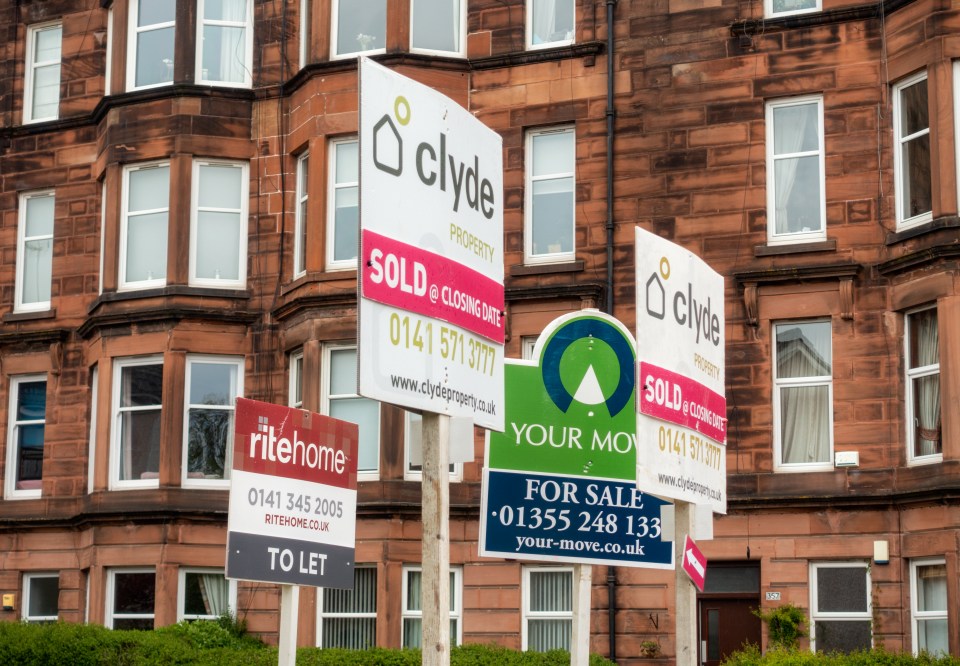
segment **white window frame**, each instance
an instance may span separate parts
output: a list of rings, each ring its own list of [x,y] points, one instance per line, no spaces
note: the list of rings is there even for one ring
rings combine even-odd
[[[768,244],[773,245],[826,240],[825,154],[824,145],[824,126],[823,97],[818,95],[771,101],[766,104],[766,148],[767,218]],[[818,178],[819,191],[818,210],[820,218],[820,229],[806,231],[777,233],[776,202],[777,183],[776,182],[776,161],[813,157],[818,157],[819,180]],[[774,119],[776,110],[793,106],[806,106],[816,104],[818,145],[816,150],[800,151],[775,155],[775,145],[776,129]]]
[[[462,615],[462,591],[463,567],[454,565],[449,568],[450,573],[451,603],[449,616],[451,620],[456,620],[456,633],[451,633],[450,647],[462,646],[462,630],[463,626]],[[404,626],[408,620],[422,620],[423,610],[410,610],[409,605],[409,573],[420,572],[422,575],[422,565],[403,565],[402,572],[401,637],[402,643],[405,635]],[[414,647],[401,644],[401,648]]]
[[[382,53],[386,53],[386,48],[379,48],[364,50],[341,54],[337,52],[339,15],[341,2],[348,2],[351,8],[355,8],[360,4],[354,0],[331,0],[331,28],[330,59],[333,60],[355,58],[361,55],[369,55]],[[390,28],[389,22],[385,20],[385,25],[384,42],[386,43],[387,34]],[[381,0],[387,5],[389,5],[389,0]]]
[[[113,69],[113,55],[112,57],[114,34],[114,10],[112,5],[107,9],[106,30],[106,45],[104,83],[104,95],[108,96],[112,94],[112,84],[111,84]]]
[[[778,321],[773,324],[772,345],[773,352],[772,371],[774,388],[773,395],[773,408],[774,472],[800,472],[834,470],[834,455],[833,364],[833,328],[831,319],[812,319],[795,321]],[[828,390],[828,404],[827,409],[829,448],[827,460],[808,463],[783,463],[783,445],[781,431],[781,390],[785,388],[810,387],[818,387],[826,385]],[[787,327],[799,324],[816,324],[818,323],[826,324],[830,327],[831,337],[831,373],[829,377],[821,376],[794,378],[778,378],[777,373],[778,360],[776,355],[778,327]]]
[[[339,138],[332,139],[328,142],[327,215],[325,251],[325,266],[327,271],[352,270],[357,270],[357,257],[338,260],[334,258],[336,236],[335,231],[336,195],[338,190],[349,188],[359,188],[359,172],[355,181],[336,182],[337,174],[336,165],[337,151],[341,145],[358,144],[358,137],[352,136]],[[357,231],[359,239],[359,227]]]
[[[449,0],[456,3],[458,14],[458,21],[456,29],[456,40],[458,48],[454,50],[445,50],[424,48],[415,46],[417,32],[415,8],[416,3],[421,0],[410,0],[410,52],[453,57],[464,57],[465,53],[466,29],[466,9],[464,0]]]
[[[25,260],[27,242],[50,240],[50,251],[51,274],[46,277],[48,284],[52,283],[53,244],[56,220],[55,207],[55,190],[44,190],[30,193],[22,193],[19,198],[16,257],[17,261],[14,312],[32,312],[49,310],[51,306],[51,299],[25,303],[24,297],[26,261]],[[48,198],[54,199],[54,210],[50,233],[31,236],[27,236],[28,211],[29,201]]]
[[[299,68],[302,69],[307,65],[308,51],[308,43],[310,32],[310,25],[313,0],[300,0],[299,7],[299,49],[298,53],[299,57]]]
[[[58,580],[58,591],[59,589],[59,574],[56,572],[32,572],[23,574],[23,591],[21,619],[25,622],[32,623],[47,623],[56,622],[59,617],[59,613],[52,616],[44,616],[42,615],[34,616],[30,614],[30,609],[31,597],[33,589],[33,582],[38,579],[47,579],[52,578]]]
[[[770,18],[777,18],[795,15],[813,13],[822,11],[822,0],[816,0],[816,7],[774,12],[773,5],[774,0],[764,0],[764,16]]]
[[[57,96],[57,111],[52,115],[35,115],[34,102],[34,96],[36,81],[36,73],[38,69],[55,67],[61,72],[62,53],[56,61],[35,61],[36,53],[36,41],[40,33],[53,30],[59,31],[61,35],[61,50],[62,48],[62,22],[56,21],[28,26],[27,31],[25,62],[23,120],[24,124],[53,120],[59,118],[59,103],[60,99],[59,90]],[[58,89],[61,78],[58,72]]]
[[[107,190],[106,179],[101,182],[100,217],[99,242],[100,252],[98,274],[98,295],[103,295],[104,275],[106,215]]]
[[[288,388],[288,405],[294,408],[303,409],[303,399],[304,375],[303,371],[304,357],[304,353],[302,347],[290,353],[288,357],[288,375],[289,379]]]
[[[99,365],[94,365],[91,371],[91,400],[90,419],[88,435],[87,487],[87,494],[94,493],[94,486],[96,466],[96,447],[97,419],[99,400]]]
[[[197,27],[195,64],[196,62],[195,80],[198,84],[222,87],[243,88],[250,88],[252,84],[253,38],[253,7],[252,0],[245,0],[245,11],[246,19],[242,21],[204,19],[205,0],[197,0]],[[243,45],[244,55],[243,67],[244,77],[243,81],[224,81],[217,79],[212,79],[204,75],[203,58],[204,28],[208,26],[215,26],[227,28],[240,28],[244,30]]]
[[[572,635],[574,614],[572,609],[568,611],[530,611],[531,574],[545,572],[553,573],[564,572],[570,573],[571,595],[571,601],[576,593],[572,566],[556,566],[552,567],[540,566],[524,566],[522,570],[522,641],[521,650],[525,651],[529,650],[529,622],[539,620],[570,620],[571,626],[571,632],[570,645],[573,641]]]
[[[417,414],[405,410],[404,415],[404,480],[413,481],[422,481],[423,476],[422,465],[418,465],[413,462],[417,450],[422,451],[422,425],[416,421]],[[463,478],[463,464],[459,462],[449,463],[449,482],[460,482]]]
[[[306,274],[306,250],[307,240],[306,236],[308,219],[309,218],[307,209],[309,196],[309,152],[305,151],[297,158],[296,175],[296,191],[295,198],[296,202],[293,259],[293,274],[294,280]]]
[[[535,360],[534,353],[539,336],[533,335],[535,336],[521,336],[520,341],[520,345],[521,359],[527,361]]]
[[[324,609],[324,588],[317,588],[315,638],[317,647],[323,647],[323,628],[324,620],[328,618],[337,618],[356,619],[371,618],[376,621],[378,615],[376,607],[380,602],[378,593],[375,602],[375,608],[373,612],[357,613],[348,613],[326,612]],[[380,571],[376,565],[362,564],[355,564],[355,571],[361,569],[374,570],[374,589],[379,593],[379,583]],[[356,592],[356,578],[354,581],[353,591]]]
[[[176,20],[147,25],[142,27],[138,26],[138,0],[130,0],[128,4],[129,11],[126,68],[127,80],[126,89],[130,91],[147,89],[173,85],[175,77],[176,47]],[[171,27],[174,29],[174,58],[168,65],[171,70],[171,80],[158,83],[136,86],[137,52],[138,38],[140,34]]]
[[[216,160],[194,160],[192,167],[191,216],[189,262],[189,284],[196,286],[236,289],[243,289],[246,285],[248,221],[249,189],[249,165],[245,162],[236,162]],[[197,264],[201,250],[198,239],[200,206],[199,202],[200,190],[200,172],[203,167],[231,168],[240,170],[240,187],[238,208],[224,208],[204,207],[204,212],[220,212],[238,215],[238,239],[239,245],[236,249],[238,260],[238,278],[210,278],[197,276]]]
[[[576,130],[573,124],[527,131],[525,139],[525,160],[524,247],[525,265],[567,263],[574,261],[576,257],[576,187]],[[571,212],[571,225],[572,249],[567,252],[561,251],[535,254],[533,242],[534,233],[533,224],[534,201],[533,192],[533,182],[562,179],[571,178],[573,197]],[[570,171],[562,171],[533,177],[534,153],[534,137],[550,134],[570,134],[573,144],[574,159]]]
[[[19,430],[21,426],[34,425],[46,425],[46,412],[43,419],[17,420],[19,386],[24,383],[43,382],[46,389],[48,381],[46,374],[33,374],[29,375],[10,376],[9,383],[8,424],[6,442],[6,471],[4,483],[4,498],[9,500],[14,499],[28,499],[41,497],[42,489],[16,489],[17,467],[16,463],[19,450]],[[44,449],[46,446],[46,430],[44,436]]]
[[[821,620],[835,620],[866,621],[872,626],[872,587],[870,567],[867,562],[859,561],[839,561],[835,562],[810,562],[810,600],[809,629],[810,647],[811,651],[817,651],[816,640],[816,621]],[[866,577],[866,610],[862,612],[820,612],[817,585],[817,571],[828,568],[852,568],[863,569]]]
[[[156,590],[157,582],[156,577],[157,573],[155,568],[149,567],[119,567],[107,569],[107,575],[104,612],[104,625],[113,630],[115,619],[151,619],[156,623]],[[154,595],[154,612],[150,614],[141,613],[123,614],[114,613],[115,597],[115,579],[118,574],[138,574],[140,573],[152,573],[154,577],[154,584],[155,588]]]
[[[939,311],[935,305],[913,309],[905,314],[904,331],[905,400],[905,420],[908,464],[913,465],[943,462],[943,452],[926,455],[916,455],[916,431],[913,425],[916,418],[914,411],[914,380],[923,377],[935,375],[941,376],[941,366],[939,362],[914,368],[910,366],[911,334],[910,318],[915,315],[924,311],[933,310],[937,312],[938,326],[938,341],[940,328]],[[941,393],[941,411],[943,405]]]
[[[122,186],[122,202],[118,267],[118,291],[131,291],[166,286],[166,266],[163,278],[155,278],[143,280],[127,281],[126,276],[127,260],[128,226],[130,216],[129,205],[130,186],[129,182],[130,174],[136,171],[167,167],[168,171],[168,188],[171,181],[169,177],[172,171],[170,162],[166,161],[142,163],[127,166],[123,169]],[[167,216],[167,232],[168,238],[164,261],[166,262],[169,250],[170,199],[168,190],[166,207],[137,211],[136,215],[145,215],[165,212]]]
[[[344,394],[332,394],[330,390],[331,379],[331,357],[333,352],[351,350],[358,354],[357,346],[353,344],[334,343],[323,345],[323,353],[321,379],[321,394],[322,414],[331,415],[331,402],[340,399],[362,398],[358,393]],[[381,402],[366,398],[377,405],[377,421],[375,427],[377,446],[376,458],[378,467],[374,470],[357,470],[357,481],[379,480],[381,446],[380,435],[381,415],[380,411]]]
[[[556,47],[568,45],[575,43],[577,23],[576,20],[576,0],[571,1],[573,14],[572,18],[573,34],[570,38],[552,41],[544,42],[537,44],[533,44],[533,28],[534,4],[537,0],[527,0],[525,10],[525,42],[527,50],[532,50]]]
[[[185,366],[183,422],[181,476],[181,485],[185,488],[230,488],[230,472],[232,468],[233,444],[233,434],[235,422],[235,410],[236,398],[243,396],[244,373],[245,361],[242,356],[222,356],[187,355]],[[188,467],[190,413],[191,409],[215,410],[229,413],[232,423],[229,429],[228,441],[225,449],[224,478],[218,479],[211,479],[190,477]],[[214,405],[194,404],[190,402],[191,383],[194,364],[201,364],[231,366],[236,370],[236,383],[232,388],[234,396],[224,405]]]
[[[207,615],[187,614],[185,609],[186,599],[186,575],[191,574],[216,574],[225,575],[224,568],[190,567],[181,567],[178,571],[177,606],[177,621],[206,620],[216,620],[219,615]],[[227,612],[235,612],[237,608],[237,579],[225,579],[228,585]]]
[[[144,488],[159,488],[159,479],[136,479],[120,480],[120,449],[122,438],[120,398],[122,387],[122,373],[125,368],[149,365],[164,365],[162,355],[157,356],[120,358],[114,360],[111,390],[111,434],[109,459],[110,469],[109,490],[118,490]],[[158,409],[163,410],[163,402],[161,397],[161,405],[155,406],[133,408],[127,407],[124,411],[145,411]]]
[[[902,181],[906,176],[903,163],[901,150],[904,144],[924,136],[930,136],[930,124],[933,116],[928,112],[928,124],[925,129],[905,137],[901,136],[901,92],[907,88],[928,79],[927,71],[923,70],[896,83],[893,88],[894,164],[895,196],[895,206],[898,231],[915,227],[928,223],[932,220],[932,210],[921,213],[908,218],[904,217],[905,189]],[[933,165],[931,155],[931,163],[927,165],[932,174]]]
[[[931,566],[946,566],[945,558],[923,558],[910,561],[910,592],[912,651],[915,656],[920,652],[919,640],[921,623],[932,620],[941,620],[948,621],[949,607],[943,610],[929,611],[919,611],[919,569]],[[951,584],[948,576],[947,585]]]

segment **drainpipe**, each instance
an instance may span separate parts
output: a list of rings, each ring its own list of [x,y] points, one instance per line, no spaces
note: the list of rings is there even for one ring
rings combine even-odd
[[[606,119],[606,207],[607,211],[606,228],[606,298],[605,309],[607,313],[613,315],[614,309],[614,276],[613,267],[614,245],[614,123],[615,119],[614,96],[614,10],[618,0],[606,0],[607,48],[607,96]],[[615,566],[608,566],[607,578],[608,594],[608,613],[609,659],[616,664],[616,626],[615,622],[617,607],[616,597],[617,583],[617,571]]]

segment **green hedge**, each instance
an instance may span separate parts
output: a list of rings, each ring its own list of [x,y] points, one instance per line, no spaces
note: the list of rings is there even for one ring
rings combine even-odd
[[[847,654],[834,653],[828,654],[797,650],[773,649],[762,655],[756,647],[750,647],[732,655],[723,662],[723,666],[960,666],[960,658],[945,656],[936,657],[923,653],[917,656],[907,653],[896,653],[878,649]]]
[[[173,665],[210,666],[276,666],[277,650],[243,634],[242,630],[228,620],[179,624],[153,631],[132,631],[110,630],[101,626],[58,623],[50,624],[0,623],[0,664],[16,664],[20,666],[131,666]],[[357,651],[336,649],[300,648],[297,653],[297,666],[420,666],[421,660],[420,650],[392,650],[377,648]],[[569,652],[561,651],[542,653],[514,651],[488,645],[465,645],[451,650],[451,666],[567,666],[570,662]],[[592,654],[590,666],[613,666],[612,662]]]

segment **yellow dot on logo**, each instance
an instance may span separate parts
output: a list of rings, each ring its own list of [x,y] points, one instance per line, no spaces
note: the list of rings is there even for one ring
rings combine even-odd
[[[398,96],[395,101],[394,108],[394,113],[397,120],[400,124],[404,126],[408,124],[411,116],[410,104],[404,96]]]
[[[669,260],[665,257],[661,257],[660,264],[659,268],[661,276],[665,279],[669,279],[670,273],[670,267]]]

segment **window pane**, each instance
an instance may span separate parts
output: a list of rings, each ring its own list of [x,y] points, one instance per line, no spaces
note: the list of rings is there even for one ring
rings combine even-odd
[[[232,407],[235,398],[237,366],[233,364],[223,363],[214,363],[192,362],[190,366],[191,378],[190,395],[189,400],[191,404],[218,405]]]
[[[362,4],[352,0],[338,0],[337,54],[346,54],[384,48],[385,44],[386,20],[386,0],[365,0]]]
[[[17,461],[16,480],[18,489],[32,488],[34,484],[25,484],[25,488],[21,488],[21,482],[42,480],[43,451],[45,426],[41,424],[19,426],[17,430]]]
[[[573,178],[558,179],[533,182],[533,209],[532,221],[533,227],[533,254],[542,254],[564,252],[572,252],[574,232],[573,226]]]
[[[531,41],[533,45],[552,42],[573,40],[574,9],[573,0],[533,0],[531,4]]]
[[[932,654],[937,653],[949,654],[949,644],[947,619],[940,619],[920,620],[918,623],[918,649],[927,651]]]
[[[709,566],[706,577],[704,593],[759,593],[760,586],[759,577],[759,568],[752,566],[741,566],[731,567]]]
[[[919,611],[947,611],[947,593],[946,570],[945,564],[921,566],[917,568],[917,607]]]
[[[902,216],[906,219],[932,210],[930,155],[930,138],[928,133],[909,140],[901,146],[901,160],[904,172],[902,176],[903,189]]]
[[[166,212],[133,216],[128,218],[126,264],[125,282],[165,279],[166,275],[167,252],[168,216]]]
[[[335,395],[355,395],[357,391],[357,365],[355,349],[339,349],[330,351],[330,394]]]
[[[528,623],[528,649],[534,651],[547,651],[556,649],[569,650],[572,630],[572,620],[560,619],[530,619]]]
[[[123,386],[121,398],[121,407],[152,406],[161,404],[162,396],[162,364],[140,365],[123,368]]]
[[[129,196],[128,211],[133,212],[152,210],[167,209],[169,198],[169,165],[133,170],[129,172]]]
[[[160,23],[171,22],[175,21],[175,12],[176,0],[139,0],[138,5],[138,26],[142,27]]]
[[[120,480],[158,479],[160,439],[160,409],[146,411],[127,412],[121,413],[121,423]]]
[[[831,345],[831,326],[829,322],[814,322],[808,323],[777,325],[777,378],[828,377],[832,374]]]
[[[355,398],[341,398],[330,402],[330,416],[350,422],[358,424],[359,434],[358,471],[374,471],[378,469],[379,457],[379,403],[368,398],[359,397]]]
[[[204,0],[204,18],[208,20],[241,21],[246,20],[246,12],[247,0]]]
[[[869,621],[850,621],[818,620],[815,624],[816,630],[816,648],[818,652],[828,652],[837,651],[847,653],[864,649],[871,649],[871,626]]]
[[[53,118],[57,116],[59,99],[61,65],[57,64],[36,68],[33,73],[33,97],[31,114],[33,118]]]
[[[530,573],[529,611],[534,612],[572,612],[572,574],[568,571],[559,571],[553,572],[542,571]]]
[[[940,377],[939,373],[919,377],[915,377],[911,380],[912,398],[911,411],[914,442],[914,456],[934,455],[942,453],[940,389]]]
[[[214,25],[206,25],[203,30],[202,79],[212,81],[236,83],[244,83],[246,78],[247,66],[245,62],[246,54],[246,28]]]
[[[334,218],[334,261],[345,261],[356,258],[358,254],[358,229],[359,225],[358,188],[351,187],[349,188],[337,188],[335,197],[336,197]]]
[[[353,183],[358,181],[359,167],[358,142],[353,141],[335,144],[336,156],[335,162],[336,184]]]
[[[225,410],[194,409],[189,412],[188,474],[195,478],[218,479],[225,478],[225,462],[233,428],[233,412]]]
[[[720,611],[716,609],[708,609],[707,614],[707,659],[712,660],[719,661],[721,656],[719,643],[720,637],[719,621]]]
[[[25,222],[25,237],[52,235],[54,231],[54,218],[55,198],[50,195],[25,198],[26,209]]]
[[[228,583],[223,574],[212,572],[207,573],[189,572],[184,575],[184,602],[183,615],[188,616],[218,616],[227,611],[228,607]]]
[[[407,571],[407,591],[406,610],[418,611],[422,611],[422,571]]]
[[[573,133],[568,131],[549,133],[535,135],[532,140],[533,160],[532,174],[534,177],[558,173],[565,173],[572,172],[574,163],[574,148]]]
[[[780,390],[782,462],[786,464],[798,464],[830,461],[829,441],[829,390],[827,386],[814,386],[810,387],[784,387]]]
[[[239,213],[200,211],[197,217],[196,277],[217,280],[238,280],[240,276],[240,241],[241,222]]]
[[[52,253],[52,239],[29,241],[24,244],[21,303],[26,304],[48,302],[51,297]]]
[[[811,9],[816,9],[817,5],[815,0],[773,0],[773,13],[790,12]]]
[[[56,27],[37,30],[35,34],[35,39],[34,62],[38,63],[58,61],[61,59],[61,48],[62,28],[58,26]]]
[[[403,642],[402,646],[405,648],[420,648],[422,636],[422,618],[403,618],[403,634],[402,638]],[[451,644],[453,644],[455,634],[451,634]]]
[[[937,364],[939,363],[938,328],[938,318],[936,308],[931,308],[908,315],[908,333],[910,342],[909,361],[909,367],[914,368]]]
[[[135,86],[139,87],[170,82],[173,80],[174,50],[174,26],[141,32],[137,37],[136,56],[136,69]]]
[[[242,183],[243,169],[237,166],[217,165],[200,165],[199,170],[199,184],[198,203],[201,208],[216,208],[232,210],[238,210],[241,206]]]
[[[778,155],[819,150],[819,105],[814,103],[783,106],[778,106],[773,109],[774,135],[774,153]]]
[[[59,577],[55,576],[34,576],[29,579],[30,597],[28,601],[28,616],[33,617],[57,617],[58,611]]]
[[[820,160],[818,155],[801,157],[780,159],[774,162],[776,221],[776,233],[796,233],[818,231],[822,228],[821,212],[820,171]]]
[[[323,648],[340,648],[361,650],[376,646],[376,618],[352,618],[335,617],[323,619]]]
[[[18,421],[36,421],[45,419],[46,397],[46,381],[32,381],[18,383],[18,397],[16,419]]]
[[[906,137],[929,127],[928,110],[927,80],[923,79],[900,90],[900,119],[901,137]]]
[[[122,573],[118,572],[114,576],[114,595],[113,612],[124,614],[153,614],[155,601],[155,574],[150,572]]]
[[[819,567],[817,571],[817,584],[818,612],[867,612],[866,568],[862,567]],[[818,650],[820,636],[818,630]]]
[[[460,0],[413,0],[413,46],[417,48],[441,51],[457,52],[461,49],[459,43],[460,31]]]

